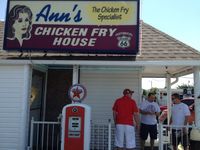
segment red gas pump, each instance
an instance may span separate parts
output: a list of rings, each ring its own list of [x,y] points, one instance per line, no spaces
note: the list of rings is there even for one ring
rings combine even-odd
[[[90,144],[90,128],[91,112],[91,108],[87,105],[78,103],[75,104],[70,104],[65,106],[62,111],[62,126],[61,124],[62,129],[61,148],[61,150],[89,150]]]

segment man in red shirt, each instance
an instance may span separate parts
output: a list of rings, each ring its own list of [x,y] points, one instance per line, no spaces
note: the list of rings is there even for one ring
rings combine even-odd
[[[129,89],[124,89],[123,94],[124,96],[116,100],[113,106],[113,116],[114,122],[116,126],[115,141],[115,145],[117,148],[117,150],[123,150],[124,144],[124,136],[126,139],[126,148],[127,150],[131,150],[136,147],[135,136],[135,126],[138,130],[139,128],[139,117],[138,108],[136,103],[134,99],[131,98],[134,91],[132,91]]]

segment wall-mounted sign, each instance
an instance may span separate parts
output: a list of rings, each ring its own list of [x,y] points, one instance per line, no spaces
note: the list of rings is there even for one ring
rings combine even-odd
[[[82,85],[80,84],[74,84],[76,85],[72,85],[69,90],[68,93],[68,94],[70,98],[73,102],[80,102],[84,100],[86,96],[87,92],[86,88]]]
[[[4,40],[4,50],[31,50],[32,52],[41,50],[59,52],[91,54],[138,54],[139,45],[139,0],[111,1],[77,1],[75,0],[71,1],[51,0],[47,1],[45,0],[41,1],[33,0],[35,1],[13,0],[9,0],[7,10],[6,24]]]

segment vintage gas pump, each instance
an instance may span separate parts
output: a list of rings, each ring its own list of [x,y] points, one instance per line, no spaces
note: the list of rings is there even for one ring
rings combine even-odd
[[[62,114],[62,123],[61,125],[62,129],[61,146],[61,150],[89,150],[90,148],[90,127],[91,113],[91,109],[88,105],[79,103],[72,103],[74,104],[70,104],[63,107]]]

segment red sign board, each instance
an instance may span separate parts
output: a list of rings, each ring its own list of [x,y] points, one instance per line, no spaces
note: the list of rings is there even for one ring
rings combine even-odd
[[[4,50],[10,51],[15,50],[24,51],[22,50],[41,51],[61,52],[70,53],[93,54],[127,54],[134,55],[138,53],[139,49],[139,0],[115,1],[54,1],[50,0],[36,1],[10,0],[8,2],[5,33],[4,40]]]

